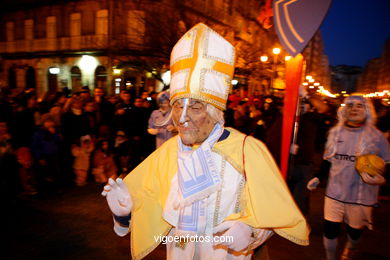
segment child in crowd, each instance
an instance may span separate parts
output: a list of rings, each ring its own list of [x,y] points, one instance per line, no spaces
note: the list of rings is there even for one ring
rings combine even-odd
[[[97,143],[96,149],[94,153],[93,162],[93,168],[92,172],[94,176],[96,182],[101,183],[106,183],[110,177],[115,179],[117,176],[117,168],[114,161],[114,157],[112,152],[111,152],[109,144],[108,139],[100,139]]]
[[[80,145],[74,144],[72,147],[72,155],[74,156],[74,160],[73,167],[75,175],[75,182],[77,186],[84,186],[87,182],[88,171],[90,166],[90,156],[94,149],[94,144],[91,139],[92,138],[88,135],[80,137]]]

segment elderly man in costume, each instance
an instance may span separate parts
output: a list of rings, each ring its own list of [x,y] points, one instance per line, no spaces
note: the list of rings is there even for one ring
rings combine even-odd
[[[307,245],[309,231],[305,220],[293,201],[274,161],[264,144],[233,129],[224,128],[223,112],[225,108],[234,69],[235,54],[234,47],[218,34],[203,24],[198,24],[186,33],[174,47],[171,56],[171,75],[170,102],[172,106],[172,118],[179,131],[179,135],[168,140],[122,180],[110,180],[103,192],[114,215],[114,230],[119,235],[124,235],[131,231],[131,250],[133,258],[141,259],[157,247],[161,241],[160,236],[167,236],[167,259],[250,259],[253,249],[269,238],[274,232],[300,245]],[[217,241],[212,238],[218,237],[222,239]],[[169,240],[173,237],[181,240]],[[129,227],[130,211],[131,219]]]
[[[329,178],[326,190],[324,208],[324,217],[325,221],[323,242],[328,260],[335,260],[339,234],[342,221],[347,224],[347,229],[348,240],[342,255],[342,259],[351,259],[354,254],[357,243],[365,226],[372,230],[372,209],[377,203],[379,185],[384,184],[385,180],[384,176],[385,164],[390,162],[390,149],[389,144],[384,136],[375,126],[375,111],[370,101],[362,96],[355,94],[344,99],[344,105],[338,109],[338,124],[330,130],[324,154],[324,163],[329,165],[323,171],[329,171]],[[309,191],[315,189],[319,183],[319,179],[315,177],[308,184]]]

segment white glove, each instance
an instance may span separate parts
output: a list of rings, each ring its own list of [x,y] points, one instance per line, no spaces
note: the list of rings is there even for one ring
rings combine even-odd
[[[320,180],[316,177],[313,178],[308,182],[306,188],[307,186],[307,189],[311,191],[316,189],[320,182]]]
[[[379,174],[373,175],[373,176],[365,172],[364,172],[360,174],[360,175],[363,181],[368,184],[375,185],[380,185],[385,183],[386,181],[386,180],[383,176]]]
[[[115,182],[112,178],[109,178],[108,184],[104,188],[102,195],[106,197],[109,207],[113,214],[117,216],[128,216],[130,213],[133,205],[130,193],[129,193],[125,184],[121,178],[117,178]]]
[[[224,232],[221,236],[225,236],[225,239],[218,243],[227,246],[231,249],[235,251],[240,251],[246,249],[253,242],[252,231],[251,227],[246,224],[239,221],[225,221],[214,228],[214,233]],[[233,237],[232,238],[227,237]]]

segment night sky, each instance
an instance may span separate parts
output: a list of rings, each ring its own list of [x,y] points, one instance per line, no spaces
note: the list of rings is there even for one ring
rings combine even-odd
[[[348,65],[364,66],[369,59],[379,57],[382,53],[385,41],[390,38],[390,0],[333,0],[330,8],[320,28],[323,37],[325,48],[325,52],[328,56],[331,65],[339,65],[343,64]]]

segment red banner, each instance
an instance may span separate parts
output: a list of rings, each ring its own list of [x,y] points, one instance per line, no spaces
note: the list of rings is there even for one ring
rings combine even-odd
[[[291,143],[291,139],[295,120],[295,116],[297,105],[299,93],[299,88],[302,77],[303,60],[303,56],[299,53],[296,57],[292,58],[286,62],[286,86],[284,98],[282,133],[281,156],[281,163],[280,167],[283,175],[286,180],[288,170],[288,166]]]

